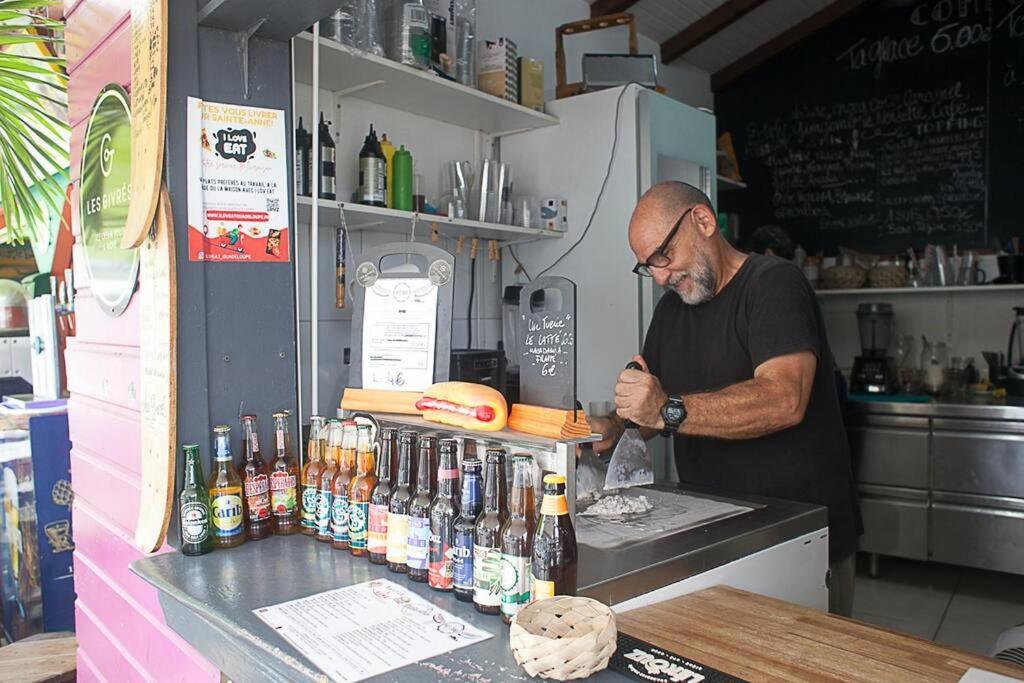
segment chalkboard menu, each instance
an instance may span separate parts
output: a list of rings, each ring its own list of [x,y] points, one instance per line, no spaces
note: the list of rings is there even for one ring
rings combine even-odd
[[[576,284],[564,277],[546,276],[535,279],[520,291],[520,312],[517,335],[522,341],[520,364],[520,390],[522,403],[570,410],[576,407],[577,376],[576,371]],[[537,292],[544,292],[544,297],[533,296]]]
[[[1021,156],[1024,152],[1024,4],[1019,0],[876,1],[717,92],[718,133],[731,132],[747,190],[719,193],[719,209],[740,215],[741,236],[761,224],[778,223],[808,249],[832,251],[840,245],[869,250],[896,252],[933,242],[977,247],[1015,234]]]

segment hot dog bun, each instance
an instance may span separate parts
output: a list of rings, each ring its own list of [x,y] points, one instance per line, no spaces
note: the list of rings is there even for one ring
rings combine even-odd
[[[421,411],[424,419],[467,429],[485,431],[500,431],[507,425],[508,411],[504,397],[495,389],[479,384],[464,382],[444,382],[432,385],[415,405]]]

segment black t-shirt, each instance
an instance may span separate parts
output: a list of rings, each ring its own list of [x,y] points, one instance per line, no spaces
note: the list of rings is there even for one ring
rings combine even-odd
[[[828,506],[830,534],[830,561],[843,559],[856,549],[856,539],[862,530],[848,445],[835,383],[834,362],[815,295],[800,269],[783,259],[751,254],[730,281],[711,301],[697,306],[686,305],[675,293],[667,293],[657,305],[642,354],[668,394],[686,394],[713,391],[754,378],[754,369],[771,358],[811,350],[818,359],[812,390],[804,419],[799,425],[757,439],[735,440],[679,435],[675,437],[676,464],[683,483],[701,484],[737,494],[748,493]]]

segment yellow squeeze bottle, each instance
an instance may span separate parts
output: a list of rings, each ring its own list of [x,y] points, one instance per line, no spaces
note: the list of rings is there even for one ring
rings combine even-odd
[[[395,151],[393,144],[388,139],[387,134],[383,134],[380,143],[381,150],[386,160],[386,206],[393,209],[393,192],[392,188],[393,182],[393,167],[392,162]]]

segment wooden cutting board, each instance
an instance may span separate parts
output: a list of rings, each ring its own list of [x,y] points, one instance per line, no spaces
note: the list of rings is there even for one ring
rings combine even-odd
[[[999,661],[868,624],[724,586],[717,586],[650,606],[616,615],[617,627],[622,632],[737,677],[752,681],[881,681],[920,682],[956,681],[972,667],[1024,680],[1024,669]]]

